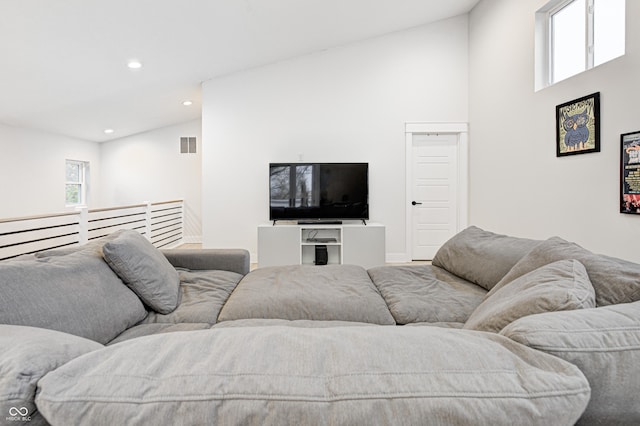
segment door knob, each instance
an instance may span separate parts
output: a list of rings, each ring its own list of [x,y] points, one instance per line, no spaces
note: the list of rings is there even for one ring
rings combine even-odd
[[[415,206],[416,205],[422,205],[422,203],[420,202],[412,201],[412,202],[411,204]]]

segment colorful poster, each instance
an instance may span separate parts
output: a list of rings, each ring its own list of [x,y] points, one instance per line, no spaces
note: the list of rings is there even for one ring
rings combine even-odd
[[[621,135],[621,200],[620,213],[640,214],[640,131]]]

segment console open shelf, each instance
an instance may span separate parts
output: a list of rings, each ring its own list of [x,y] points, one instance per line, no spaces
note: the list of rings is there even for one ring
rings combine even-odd
[[[300,247],[301,251],[301,264],[315,264],[316,256],[315,252],[317,246],[326,246],[328,256],[328,260],[327,264],[342,264],[342,225],[299,225],[301,233]]]

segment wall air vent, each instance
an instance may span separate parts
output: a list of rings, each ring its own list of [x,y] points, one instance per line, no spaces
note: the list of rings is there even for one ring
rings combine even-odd
[[[180,137],[180,152],[184,154],[185,153],[196,153],[196,137]]]

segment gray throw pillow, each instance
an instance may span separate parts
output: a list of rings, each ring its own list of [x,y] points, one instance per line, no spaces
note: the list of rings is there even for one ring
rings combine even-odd
[[[103,247],[103,255],[106,261],[120,278],[136,293],[145,304],[155,311],[166,314],[175,310],[179,302],[179,290],[180,282],[178,273],[160,251],[151,244],[146,238],[136,231],[131,230],[124,232],[116,238],[106,243]]]
[[[432,264],[446,270],[455,275],[489,290],[527,253],[541,242],[540,241],[497,234],[479,228],[471,226],[457,234],[445,243],[438,251],[434,257]]]
[[[539,268],[518,278],[499,289],[495,287],[487,295],[485,299],[470,316],[463,328],[482,331],[499,332],[506,326],[517,319],[530,315],[540,313],[590,308],[595,307],[595,293],[584,267],[581,263],[575,260],[563,260]]]
[[[32,327],[0,324],[0,419],[4,418],[10,424],[49,425],[37,410],[34,402],[37,383],[44,375],[73,359],[86,353],[103,348],[101,344],[82,338],[65,333]]]
[[[640,300],[640,264],[634,263],[620,259],[593,253],[574,243],[566,241],[558,237],[552,237],[537,246],[523,257],[502,279],[495,287],[500,287],[520,276],[547,264],[564,259],[575,259],[584,265],[596,293],[596,306],[603,306],[615,304],[632,302]]]

